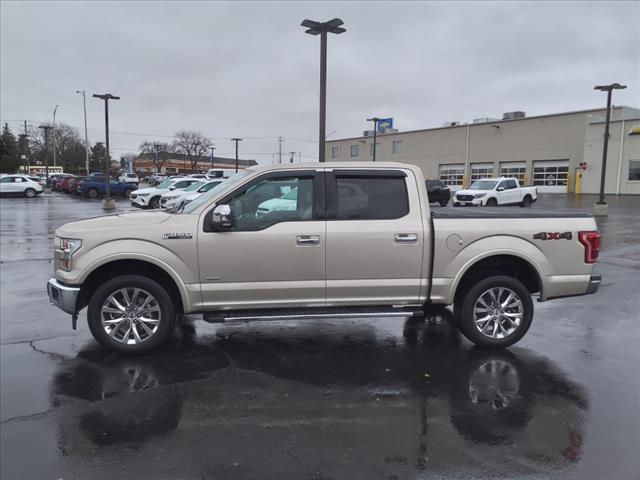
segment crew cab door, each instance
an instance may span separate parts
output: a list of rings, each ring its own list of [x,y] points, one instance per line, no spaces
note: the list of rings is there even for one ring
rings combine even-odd
[[[250,308],[325,306],[325,256],[326,222],[324,218],[324,175],[314,170],[291,170],[266,173],[239,187],[217,203],[231,207],[233,223],[230,231],[216,232],[209,227],[214,205],[202,214],[198,234],[198,253],[202,298],[205,309],[228,308]]]
[[[326,254],[327,305],[414,304],[419,301],[423,262],[424,232],[422,210],[413,173],[409,170],[380,170],[374,169],[352,170],[334,169],[326,174],[327,215]]]

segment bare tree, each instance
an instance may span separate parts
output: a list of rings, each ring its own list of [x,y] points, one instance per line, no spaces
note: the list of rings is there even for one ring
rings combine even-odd
[[[174,145],[176,152],[186,155],[191,165],[191,169],[192,173],[196,173],[198,161],[204,156],[206,157],[207,152],[212,144],[210,139],[199,132],[191,131],[179,131],[175,135]]]
[[[81,140],[76,129],[63,123],[56,125],[55,134],[52,130],[49,140],[49,146],[51,158],[53,157],[53,148],[55,148],[59,165],[64,167],[65,171],[78,172],[84,165],[84,144]],[[29,132],[29,144],[35,152],[36,160],[44,161],[44,134],[42,130],[33,126]]]
[[[140,145],[140,154],[146,154],[150,155],[155,167],[156,172],[160,172],[165,163],[175,151],[173,144],[165,143],[157,143],[146,141]]]

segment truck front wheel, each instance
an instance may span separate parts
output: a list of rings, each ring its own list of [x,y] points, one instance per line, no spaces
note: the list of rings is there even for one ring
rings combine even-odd
[[[123,275],[111,279],[100,286],[92,296],[88,306],[88,324],[91,332],[95,339],[106,348],[122,353],[134,354],[147,352],[164,343],[171,334],[176,324],[176,310],[170,295],[164,287],[149,278],[137,275]]]
[[[461,331],[469,340],[480,347],[493,348],[502,348],[507,347],[515,343],[523,337],[529,328],[533,317],[533,304],[530,293],[524,285],[513,277],[497,275],[483,279],[474,284],[464,295],[459,304],[458,318]]]

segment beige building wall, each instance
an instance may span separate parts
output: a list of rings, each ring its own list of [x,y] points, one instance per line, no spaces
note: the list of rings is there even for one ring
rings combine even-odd
[[[503,121],[386,134],[377,136],[376,160],[381,161],[395,161],[419,165],[427,178],[438,178],[441,165],[462,165],[464,169],[464,186],[470,185],[472,164],[492,164],[494,177],[499,175],[501,162],[526,162],[525,184],[533,185],[533,169],[535,161],[568,161],[569,178],[567,188],[556,188],[556,191],[574,191],[576,170],[587,154],[589,156],[587,172],[583,172],[582,193],[596,193],[600,187],[595,188],[593,175],[601,161],[591,155],[599,149],[601,157],[604,124],[595,122],[604,117],[605,108]],[[372,161],[371,150],[373,136],[328,141],[326,145],[326,161]],[[614,107],[612,117],[612,130],[623,117],[639,111],[625,107]],[[628,155],[639,157],[637,150],[638,135],[631,140],[626,139],[624,158]],[[613,151],[619,152],[620,126],[610,141],[610,159]],[[617,170],[613,169],[613,178],[607,178],[607,193],[616,193]],[[636,182],[624,185],[619,193],[638,193]],[[358,157],[351,157],[351,146],[358,146]],[[398,153],[394,153],[394,142],[402,142],[395,145]],[[625,128],[629,127],[631,121],[627,119]],[[623,168],[628,168],[628,162],[623,162]]]

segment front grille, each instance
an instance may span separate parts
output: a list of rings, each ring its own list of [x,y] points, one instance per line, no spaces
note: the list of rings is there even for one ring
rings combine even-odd
[[[471,201],[475,198],[471,195],[456,195],[456,199],[457,199],[461,201]]]

